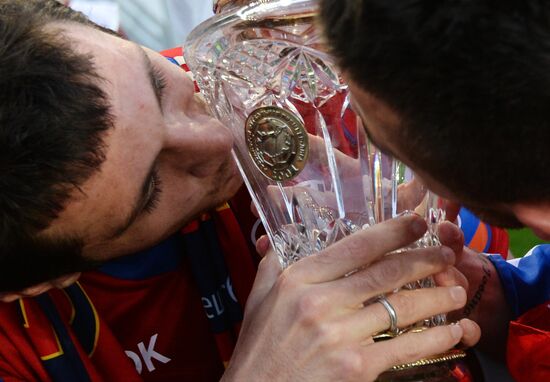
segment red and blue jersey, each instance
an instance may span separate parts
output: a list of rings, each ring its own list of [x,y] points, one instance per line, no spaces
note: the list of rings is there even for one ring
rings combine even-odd
[[[550,381],[550,245],[541,245],[536,247],[524,257],[507,262],[497,256],[490,257],[498,272],[507,301],[510,306],[514,319],[510,324],[509,330],[507,358],[508,367],[515,380],[519,382],[544,381]]]
[[[171,380],[194,381],[218,381],[232,353],[243,316],[243,308],[255,276],[257,260],[252,252],[254,236],[248,234],[256,225],[250,213],[250,200],[245,191],[240,191],[232,202],[239,215],[239,225],[228,205],[191,223],[180,232],[157,246],[143,252],[111,261],[97,271],[84,273],[78,283],[63,290],[54,290],[35,298],[26,298],[10,304],[0,304],[0,381],[161,381]],[[182,48],[164,52],[168,59],[188,71],[182,56]]]
[[[517,318],[525,313],[550,299],[550,245],[539,245],[522,258],[509,261],[504,261],[500,256],[490,256],[490,259],[497,269],[507,301],[509,304],[514,318]]]
[[[233,350],[242,318],[244,305],[255,275],[255,263],[245,238],[229,208],[225,207],[192,223],[182,231],[152,249],[109,262],[97,271],[84,273],[79,282],[63,290],[54,290],[35,298],[26,298],[10,304],[0,304],[0,380],[7,382],[16,381],[218,381]]]
[[[474,250],[481,253],[500,254],[505,260],[508,256],[509,244],[509,237],[507,232],[503,229],[491,226],[482,221],[466,208],[461,208],[457,218],[457,222],[464,234],[465,245]]]
[[[63,290],[54,290],[35,298],[26,298],[10,304],[0,304],[0,381],[50,381],[54,382],[75,381],[218,381],[235,345],[243,313],[243,308],[254,278],[256,261],[252,251],[258,221],[249,213],[250,199],[243,189],[231,203],[239,222],[226,206],[191,223],[180,232],[157,246],[146,251],[112,261],[96,271],[84,273],[78,283]],[[165,52],[173,63],[184,66],[181,49]]]

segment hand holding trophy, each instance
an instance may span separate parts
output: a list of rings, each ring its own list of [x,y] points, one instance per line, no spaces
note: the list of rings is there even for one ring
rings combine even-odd
[[[403,214],[416,212],[428,221],[428,232],[417,242],[392,254],[406,257],[409,250],[440,245],[436,233],[436,225],[445,219],[436,197],[425,190],[402,164],[384,155],[369,142],[360,123],[350,107],[348,89],[331,58],[324,49],[322,37],[315,24],[317,5],[315,0],[261,0],[242,6],[234,2],[219,15],[196,28],[186,43],[186,60],[214,115],[232,130],[235,142],[234,155],[283,269],[302,259],[321,252],[354,233]],[[394,367],[380,377],[379,381],[456,381],[452,369],[458,367],[456,361],[466,355],[461,350],[452,350],[446,353]],[[396,310],[384,295],[370,297],[368,303],[383,306],[390,318],[390,330],[373,337],[375,341],[384,341],[406,333],[419,333],[431,327],[445,324],[444,316],[438,315],[409,326],[398,328]],[[404,285],[400,290],[434,287],[433,279],[429,278]],[[361,271],[361,267],[347,270],[348,278]],[[217,2],[218,10],[229,2]]]

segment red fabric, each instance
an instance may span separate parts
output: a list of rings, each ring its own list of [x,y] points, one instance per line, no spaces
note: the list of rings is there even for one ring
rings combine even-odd
[[[509,235],[507,231],[501,228],[490,226],[492,234],[492,240],[489,248],[487,252],[491,254],[500,254],[504,259],[508,259],[509,245]]]
[[[550,300],[544,304],[528,312],[517,320],[510,323],[507,354],[508,367],[512,375],[516,382],[542,382],[550,381]]]
[[[243,256],[243,254],[250,254],[249,249],[251,246],[243,236],[243,232],[232,211],[227,204],[219,208],[214,215],[206,214],[200,219],[204,221],[212,219],[216,227],[217,237],[221,246],[224,250],[224,259],[230,275],[232,284],[232,288],[238,301],[242,303],[243,308],[247,299],[255,278],[256,266],[252,256]],[[227,365],[231,357],[237,341],[241,326],[239,321],[233,326],[222,332],[214,335],[219,355],[224,365]],[[183,234],[189,234],[199,231],[200,227],[200,221],[195,221],[186,226],[182,231]],[[247,203],[250,207],[250,198]],[[251,215],[249,207],[249,211],[248,215]]]
[[[76,300],[64,291],[55,290],[48,293],[62,326],[66,330],[91,381],[218,381],[224,370],[223,364],[228,361],[235,345],[240,325],[237,321],[232,330],[214,334],[206,316],[199,290],[194,282],[188,259],[182,255],[182,265],[176,269],[142,280],[126,280],[98,272],[84,272],[78,285],[71,287],[81,298]],[[0,379],[4,382],[27,381],[53,381],[46,367],[66,358],[52,325],[35,299],[23,299],[12,304],[0,303]],[[249,250],[249,227],[245,227],[244,235],[231,211],[226,207],[212,214],[224,259],[232,281],[235,294],[243,308],[253,282],[256,269]],[[201,222],[195,221],[182,230],[183,234],[191,233],[199,229]],[[177,48],[164,52],[165,56],[176,58],[182,55],[182,48]],[[87,324],[78,329],[74,320],[87,314]],[[79,339],[82,335],[90,340],[91,351],[86,350]],[[57,380],[66,381],[73,379],[63,377],[64,369],[58,367]],[[239,204],[248,204],[246,210],[250,216],[249,202],[242,196]],[[243,209],[239,214],[246,215]]]
[[[246,239],[250,252],[256,255],[253,257],[256,267],[261,259],[257,254],[254,245],[257,239],[261,236],[266,234],[265,230],[259,219],[251,213],[252,201],[246,187],[241,187],[237,194],[230,200],[231,209],[243,232],[250,235]]]
[[[233,285],[236,296],[239,301],[246,301],[252,285],[255,279],[256,267],[249,256],[243,257],[241,253],[248,253],[248,245],[239,227],[240,226],[229,207],[218,212],[214,217],[218,238],[223,248],[232,248],[232,251],[226,251],[225,257],[227,266],[232,277]]]
[[[82,285],[90,297],[98,314],[99,322],[97,346],[90,357],[83,350],[70,327],[71,309],[64,294],[57,290],[49,293],[58,309],[92,381],[163,381],[170,380],[217,381],[223,372],[222,366],[196,290],[187,281],[184,275],[174,272],[145,281],[126,281],[112,278],[97,272],[83,274]],[[59,350],[55,336],[50,323],[33,299],[25,299],[20,302],[0,305],[0,378],[7,382],[12,381],[52,381],[41,361],[41,357],[54,357]],[[144,349],[149,349],[153,335],[158,335],[153,350],[169,358],[170,362],[164,364],[153,359],[149,360],[155,369],[148,368],[138,348],[138,343],[143,343]],[[125,354],[125,350],[133,352],[140,357],[142,372],[140,377],[132,360]],[[24,327],[19,304],[23,305],[29,328]]]
[[[126,280],[115,278],[100,272],[84,273],[80,282],[81,288],[89,298],[88,303],[96,312],[96,319],[90,330],[97,328],[97,333],[88,333],[92,338],[97,334],[97,343],[89,356],[82,347],[71,324],[73,317],[83,308],[75,305],[63,291],[56,290],[48,293],[72,339],[92,381],[218,381],[224,370],[223,363],[228,361],[234,347],[239,328],[238,323],[232,332],[212,333],[202,305],[200,293],[194,283],[188,264],[184,260],[182,265],[176,270],[143,280]],[[54,357],[59,350],[58,341],[49,321],[33,299],[26,299],[10,304],[0,304],[0,379],[7,381],[51,381],[40,357]],[[213,215],[219,234],[219,238],[234,285],[235,293],[244,306],[255,275],[255,268],[248,251],[246,241],[229,209],[224,209]],[[163,362],[154,357],[146,361],[139,347],[143,350],[150,349],[170,361]],[[136,356],[141,370],[141,376],[136,371]]]
[[[322,115],[325,121],[328,130],[331,131],[331,138],[333,146],[342,152],[352,157],[357,157],[357,142],[354,146],[350,142],[354,140],[357,135],[357,119],[354,113],[348,108],[345,112],[342,119],[342,106],[344,103],[344,93],[333,97],[329,100],[317,110],[313,108],[308,104],[296,101],[294,103],[304,120],[304,124],[309,133],[320,135],[315,130],[318,125],[317,121],[319,117],[318,113]],[[353,138],[346,137],[346,134]]]
[[[162,51],[160,54],[166,57],[174,57],[183,56],[183,49],[180,45],[180,47],[178,47]]]
[[[48,332],[48,328],[44,328],[42,336],[37,338],[43,339],[34,346],[29,341],[22,325],[22,318],[20,314],[18,303],[0,304],[0,378],[7,382],[20,381],[39,381],[50,382],[47,372],[43,369],[40,356],[49,352],[48,345],[44,345],[45,340],[53,336]]]
[[[151,279],[134,281],[119,280],[99,273],[90,273],[84,278],[90,298],[96,303],[98,313],[109,325],[110,333],[116,333],[116,338],[126,351],[131,351],[141,358],[143,380],[152,381],[180,380],[217,381],[223,372],[222,364],[202,306],[199,293],[195,285],[188,280],[192,279],[188,267],[184,266],[180,270],[157,276]],[[150,370],[143,360],[138,344],[142,342],[147,349],[155,335],[157,335],[154,350],[171,360],[165,364],[152,360],[155,370]],[[134,364],[129,361],[128,375],[135,374]],[[105,353],[106,357],[111,357],[111,350],[108,346]],[[108,371],[109,379],[115,380]]]
[[[456,382],[473,382],[474,380],[471,374],[466,365],[460,362],[456,364],[456,366],[452,369],[451,373],[454,378]]]

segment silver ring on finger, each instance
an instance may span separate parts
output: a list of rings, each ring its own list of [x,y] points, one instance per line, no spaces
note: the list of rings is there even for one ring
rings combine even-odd
[[[377,298],[377,302],[381,304],[386,310],[388,313],[390,320],[390,326],[388,330],[392,335],[397,335],[399,334],[399,330],[397,326],[397,314],[394,308],[389,302],[385,296],[382,295]]]

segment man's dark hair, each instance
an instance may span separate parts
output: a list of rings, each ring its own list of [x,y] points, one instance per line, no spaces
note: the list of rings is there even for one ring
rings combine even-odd
[[[105,95],[98,85],[100,81],[90,57],[76,53],[62,32],[52,27],[53,23],[71,22],[97,27],[81,14],[52,0],[0,0],[0,291],[14,291],[70,273],[87,269],[92,264],[81,257],[82,243],[79,237],[46,237],[42,233],[61,212],[73,192],[99,168],[105,158],[102,136],[112,125],[109,105]]]
[[[465,202],[490,203],[538,202],[550,200],[550,157],[548,153],[550,142],[550,2],[545,0],[506,1],[501,0],[322,0],[321,18],[329,44],[340,65],[359,86],[388,105],[400,115],[402,122],[399,144],[408,157]]]

